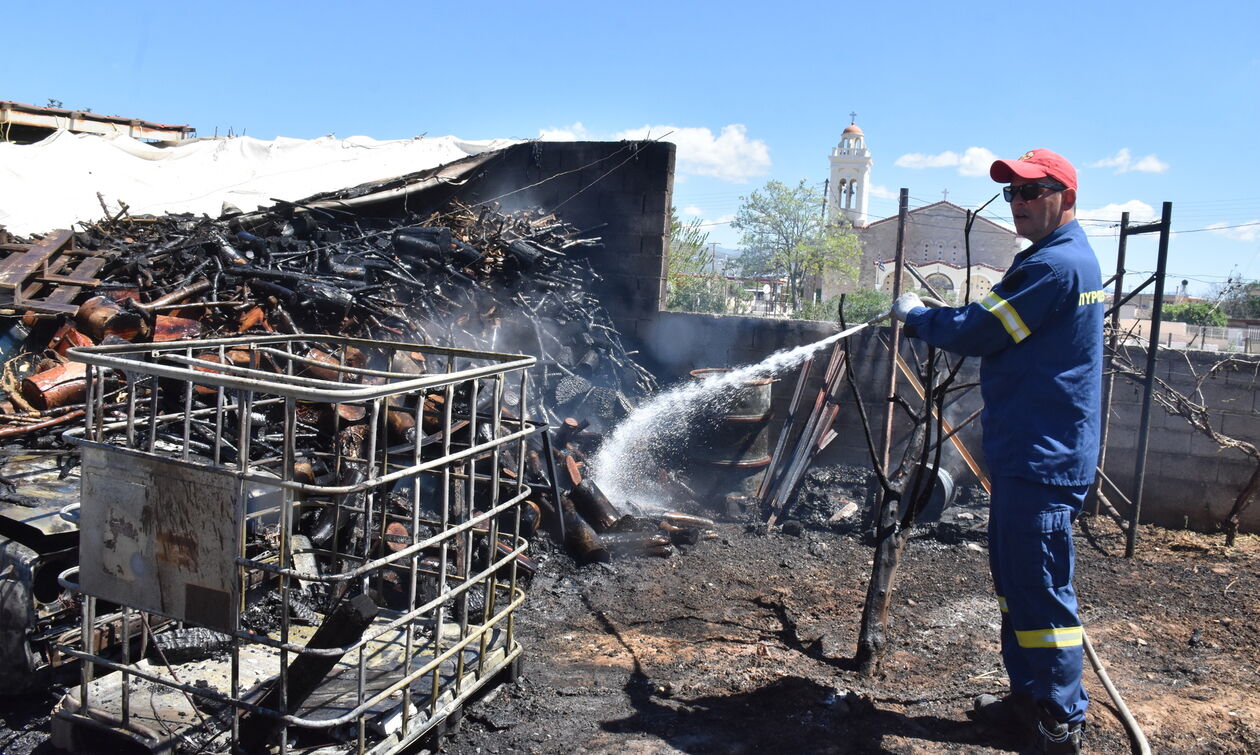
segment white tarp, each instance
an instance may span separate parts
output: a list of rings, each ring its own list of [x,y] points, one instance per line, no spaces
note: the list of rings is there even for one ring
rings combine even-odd
[[[260,140],[249,137],[192,140],[172,147],[157,147],[123,135],[101,136],[60,131],[35,144],[0,143],[0,224],[15,234],[23,236],[71,226],[74,222],[99,220],[103,215],[99,192],[112,215],[124,201],[133,215],[187,212],[218,217],[225,201],[247,212],[273,203],[271,199],[298,200],[316,194],[430,169],[468,156],[509,147],[515,140],[466,141],[452,136],[380,141],[368,137]]]

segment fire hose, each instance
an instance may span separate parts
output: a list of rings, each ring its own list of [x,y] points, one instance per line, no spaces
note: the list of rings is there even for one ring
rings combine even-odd
[[[1140,755],[1150,755],[1151,751],[1147,740],[1141,728],[1127,707],[1119,692],[1112,683],[1102,663],[1086,633],[1082,630],[1083,647],[1092,667],[1115,706],[1123,724],[1129,732],[1137,746]]]

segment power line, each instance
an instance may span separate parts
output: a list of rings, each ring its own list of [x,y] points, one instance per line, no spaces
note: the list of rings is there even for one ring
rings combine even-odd
[[[1260,226],[1260,220],[1240,224],[1223,226],[1212,226],[1203,228],[1184,230],[1178,230],[1174,229],[1172,233],[1190,233],[1206,231],[1217,231],[1238,228]]]

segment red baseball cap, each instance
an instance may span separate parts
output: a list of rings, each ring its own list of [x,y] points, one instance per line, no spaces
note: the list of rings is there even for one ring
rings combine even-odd
[[[1068,188],[1077,190],[1077,178],[1075,169],[1070,162],[1058,154],[1047,149],[1036,149],[1026,152],[1016,160],[998,160],[992,163],[990,170],[991,177],[995,182],[1008,183],[1015,177],[1031,180],[1048,177],[1058,181]]]

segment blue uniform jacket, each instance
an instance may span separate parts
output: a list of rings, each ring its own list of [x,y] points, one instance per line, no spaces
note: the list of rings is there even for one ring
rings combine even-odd
[[[980,384],[984,405],[982,416],[985,455],[991,476],[1012,476],[1053,485],[1085,485],[1093,482],[1098,457],[1104,296],[1098,262],[1079,224],[1072,220],[1016,256],[1001,282],[983,299],[961,308],[915,308],[906,319],[907,334],[954,353],[981,357]]]

